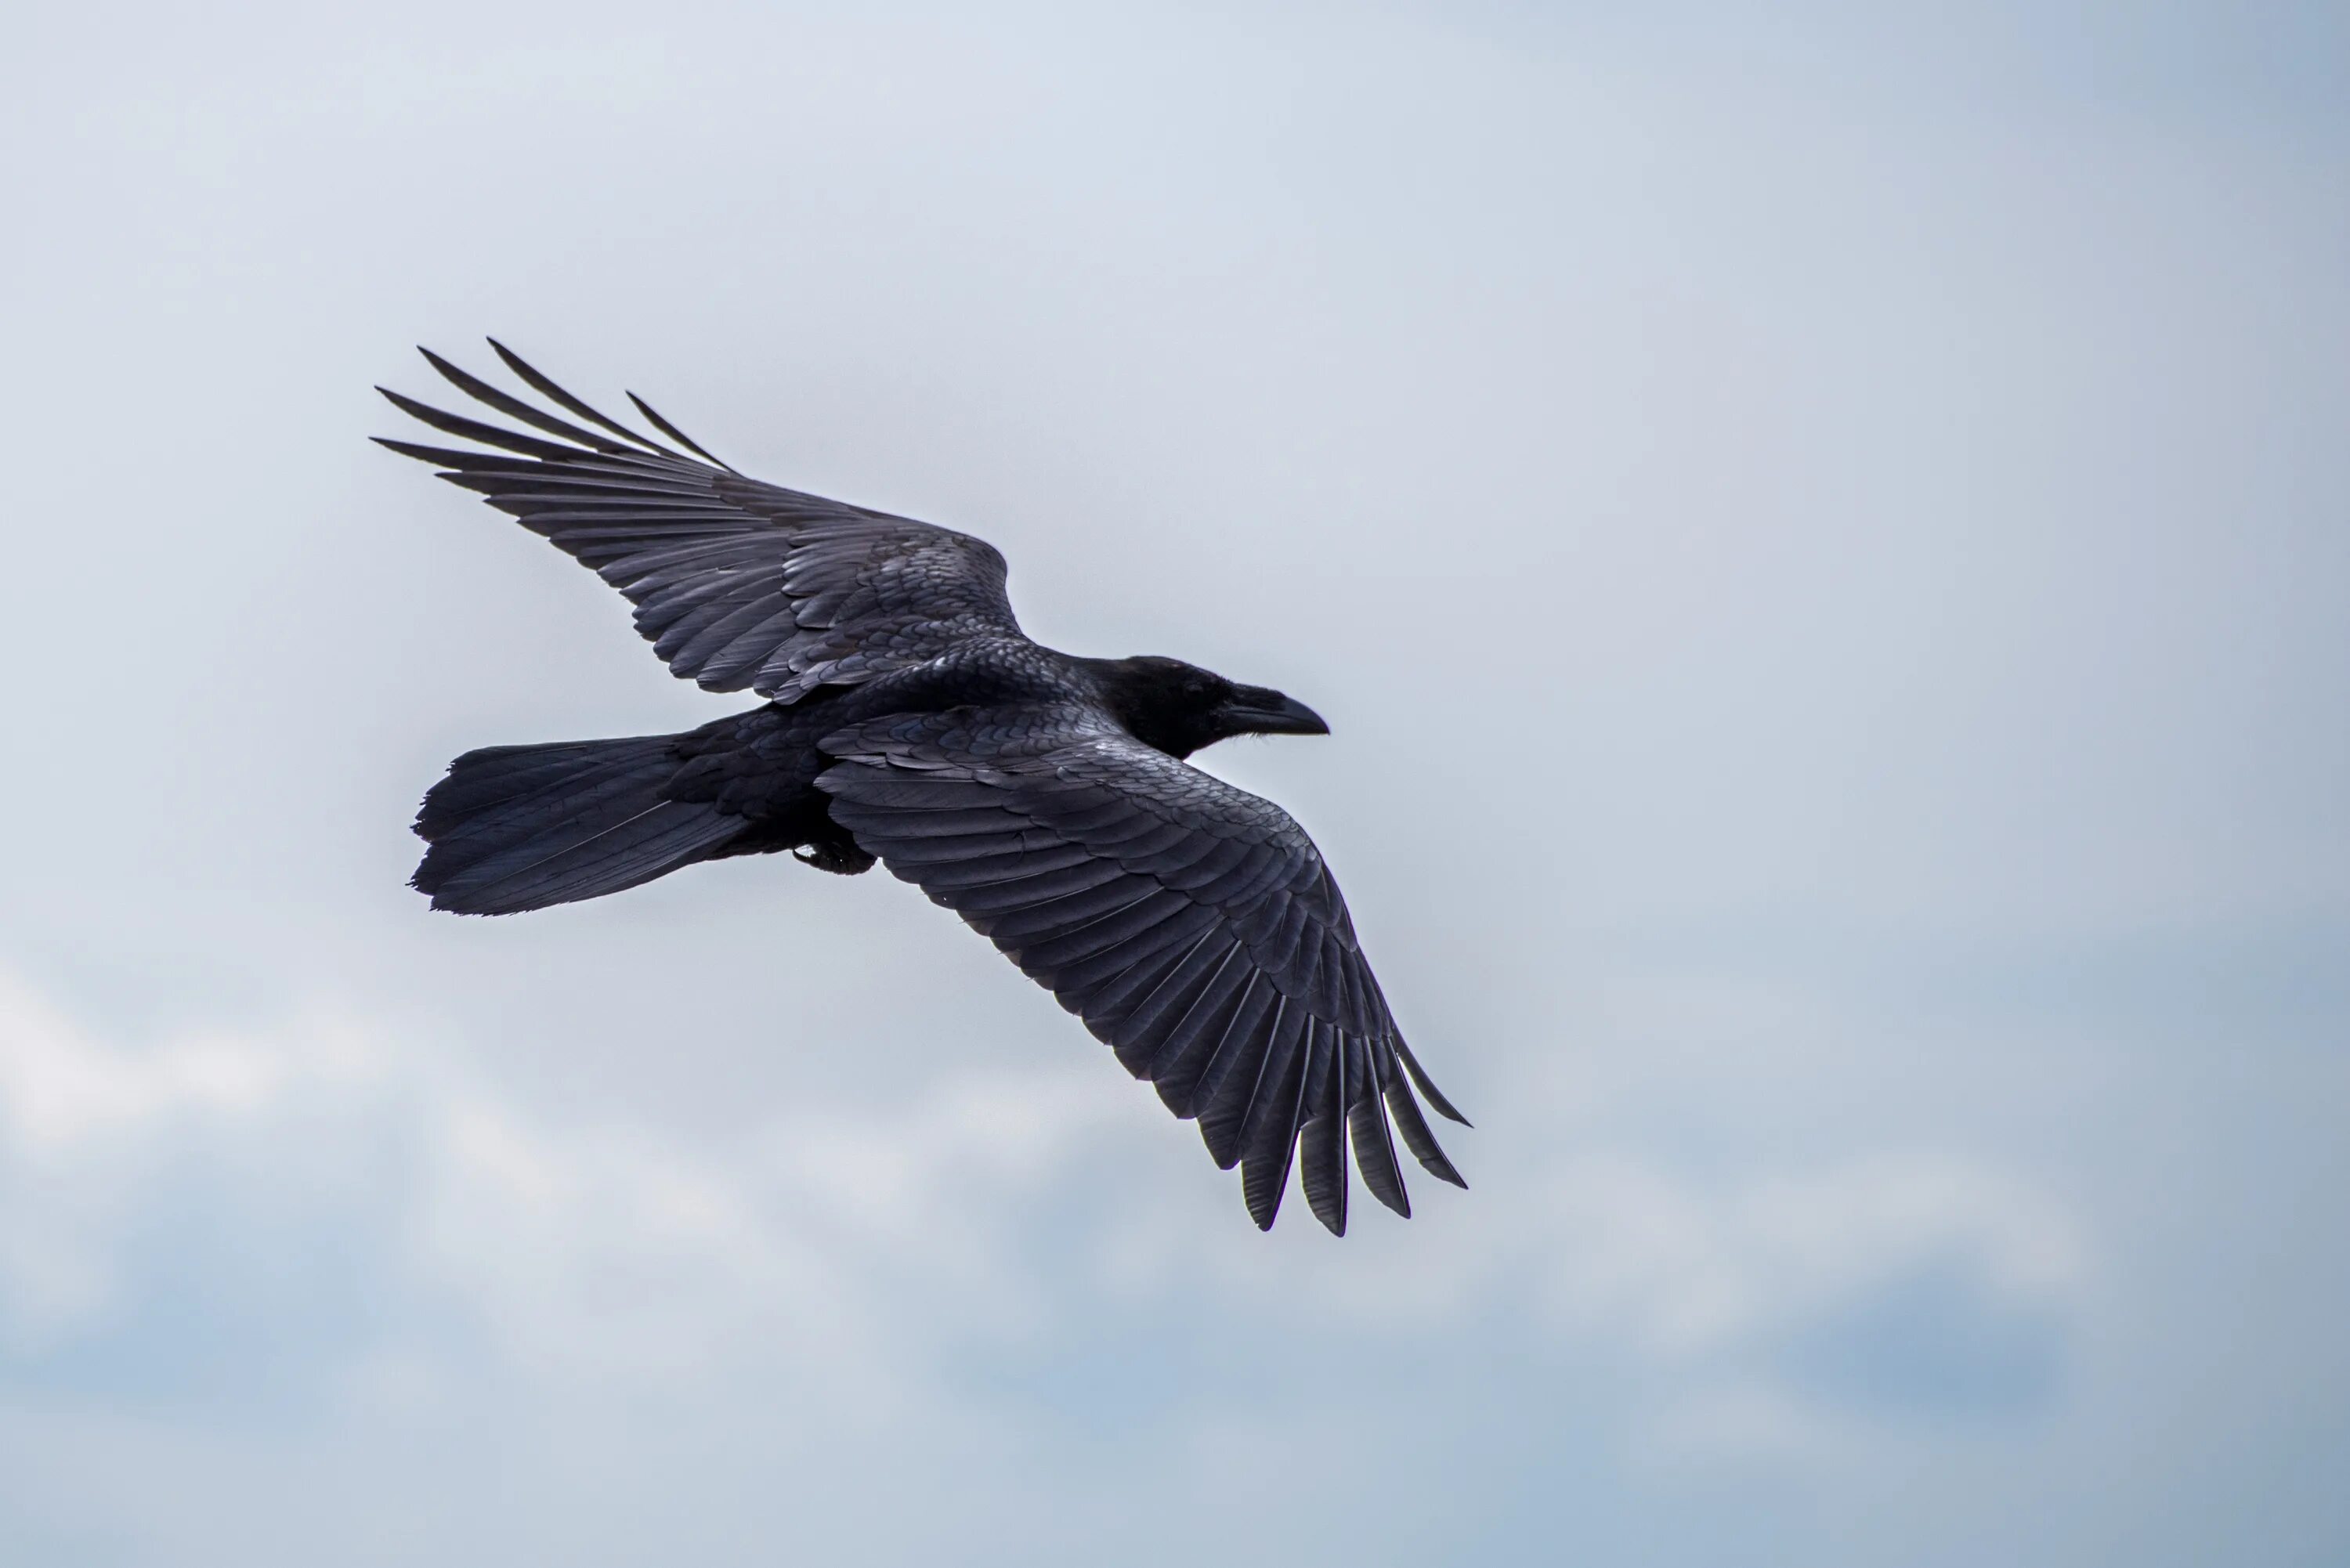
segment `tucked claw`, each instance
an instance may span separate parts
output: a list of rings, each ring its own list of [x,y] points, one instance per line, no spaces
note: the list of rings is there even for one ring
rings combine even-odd
[[[839,875],[857,875],[869,870],[876,863],[876,858],[849,841],[845,840],[820,840],[795,847],[791,853],[804,864],[817,869]]]

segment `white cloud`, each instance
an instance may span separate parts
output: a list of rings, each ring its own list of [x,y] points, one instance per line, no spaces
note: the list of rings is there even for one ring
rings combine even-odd
[[[0,1164],[24,1198],[0,1217],[0,1317],[18,1355],[37,1355],[109,1323],[139,1274],[142,1210],[198,1192],[213,1241],[233,1251],[238,1226],[292,1210],[342,1227],[369,1216],[367,1278],[419,1321],[383,1323],[336,1375],[367,1399],[413,1401],[456,1386],[432,1313],[451,1309],[504,1375],[608,1388],[718,1389],[743,1375],[781,1376],[843,1409],[937,1397],[921,1380],[957,1336],[1016,1345],[1071,1330],[1106,1297],[1144,1313],[1204,1290],[1223,1310],[1279,1321],[1304,1316],[1375,1339],[1405,1340],[1467,1314],[1521,1312],[1535,1337],[1631,1355],[1672,1387],[1766,1392],[1773,1409],[1804,1397],[1769,1381],[1773,1346],[1920,1267],[1944,1268],[1990,1299],[2062,1314],[2081,1275],[2081,1250],[2064,1214],[2024,1184],[1960,1158],[1888,1154],[1801,1170],[1701,1178],[1637,1148],[1580,1149],[1492,1180],[1400,1231],[1373,1214],[1335,1251],[1295,1213],[1272,1241],[1253,1235],[1232,1203],[1156,1190],[1121,1151],[1170,1133],[1148,1098],[1090,1060],[1051,1073],[971,1077],[916,1094],[885,1115],[807,1104],[735,1145],[695,1145],[650,1123],[557,1127],[504,1096],[444,1053],[328,1022],[130,1048],[93,1038],[14,978],[0,981]],[[1065,1264],[1038,1261],[1033,1247],[1056,1193],[1093,1189],[1114,1201],[1078,1215]],[[953,1303],[951,1329],[929,1309]]]

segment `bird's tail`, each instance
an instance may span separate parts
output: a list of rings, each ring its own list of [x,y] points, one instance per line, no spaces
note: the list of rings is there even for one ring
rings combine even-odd
[[[707,803],[671,801],[666,790],[681,767],[674,736],[492,747],[462,754],[425,796],[413,829],[431,845],[411,882],[438,909],[470,914],[504,914],[599,897],[650,880],[688,863],[709,857],[744,830],[744,821]]]

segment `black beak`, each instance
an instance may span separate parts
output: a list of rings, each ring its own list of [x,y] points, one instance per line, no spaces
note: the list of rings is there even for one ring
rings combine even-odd
[[[1330,733],[1326,722],[1310,708],[1280,692],[1267,689],[1242,688],[1222,713],[1225,725],[1234,733],[1318,735]]]

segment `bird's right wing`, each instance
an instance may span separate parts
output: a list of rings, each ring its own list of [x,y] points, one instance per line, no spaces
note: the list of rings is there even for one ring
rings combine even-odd
[[[1361,950],[1339,891],[1311,839],[1280,807],[1140,743],[1083,705],[976,708],[881,719],[825,738],[824,750],[841,760],[819,777],[834,818],[895,873],[961,916],[1079,1016],[1136,1076],[1149,1078],[1178,1117],[1195,1117],[1219,1166],[1243,1165],[1243,1199],[1260,1226],[1270,1227],[1301,1144],[1304,1189],[1315,1215],[1336,1233],[1346,1226],[1347,1136],[1367,1186],[1394,1210],[1409,1213],[1388,1116],[1419,1162],[1443,1180],[1463,1184],[1431,1134],[1412,1093],[1414,1084],[1441,1114],[1461,1120],[1414,1063]]]
[[[675,673],[714,691],[750,689],[785,703],[821,684],[853,684],[933,658],[970,636],[1021,636],[1005,592],[1005,561],[990,545],[965,534],[754,481],[716,462],[641,401],[636,404],[652,424],[693,456],[671,450],[599,414],[493,341],[493,347],[519,379],[583,423],[548,413],[425,351],[433,369],[477,401],[557,440],[550,440],[444,411],[386,389],[394,405],[433,429],[495,450],[467,451],[377,438],[387,448],[441,466],[443,479],[474,491],[596,571],[636,605],[635,624]]]

